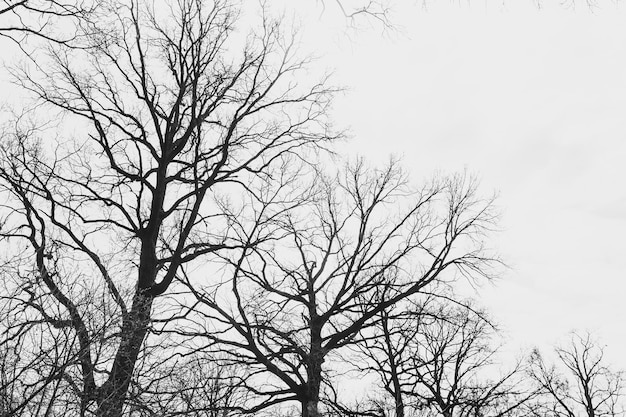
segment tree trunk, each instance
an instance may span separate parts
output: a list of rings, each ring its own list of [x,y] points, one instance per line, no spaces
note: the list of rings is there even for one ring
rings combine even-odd
[[[136,362],[140,352],[151,321],[151,311],[154,298],[153,288],[157,273],[157,264],[156,245],[160,223],[159,213],[163,204],[163,200],[165,193],[164,188],[160,187],[152,202],[151,210],[153,214],[148,225],[143,232],[136,292],[135,292],[131,309],[124,317],[120,334],[120,343],[108,378],[99,391],[97,417],[121,417],[124,403],[131,380]],[[164,170],[160,169],[160,175],[164,177]]]
[[[453,410],[452,407],[448,406],[444,406],[442,409],[442,413],[443,417],[452,417]]]
[[[389,318],[388,313],[384,312],[381,315],[382,319],[382,323],[385,342],[386,353],[389,360],[390,371],[391,373],[392,387],[390,387],[393,392],[395,409],[395,417],[405,417],[405,408],[402,395],[402,388],[398,373],[398,367],[396,360],[395,352],[391,338],[391,333],[388,326]]]
[[[302,417],[319,417],[319,398],[321,382],[321,374],[324,357],[321,350],[311,355],[308,362],[306,393],[306,398],[302,403]]]
[[[325,358],[325,354],[322,347],[321,324],[316,314],[313,314],[314,319],[311,320],[311,337],[310,354],[306,360],[307,370],[306,398],[302,403],[302,417],[319,417],[319,400],[322,375],[322,365]]]
[[[309,400],[302,403],[302,417],[320,417],[319,411],[318,408],[318,400]]]
[[[395,403],[395,412],[396,412],[395,416],[398,417],[405,417],[405,407],[403,401],[402,395],[400,391],[395,392],[395,399],[394,397]]]
[[[149,326],[152,303],[154,299],[147,290],[138,290],[133,299],[133,305],[123,323],[120,338],[120,343],[109,377],[100,389],[98,401],[99,405],[96,416],[101,417],[121,417],[124,403],[137,359]]]

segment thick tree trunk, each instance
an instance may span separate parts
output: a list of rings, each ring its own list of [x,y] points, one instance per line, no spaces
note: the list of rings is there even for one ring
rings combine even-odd
[[[307,394],[306,398],[302,403],[302,417],[320,417],[319,408],[319,401],[321,381],[321,375],[323,356],[318,353],[317,355],[310,355],[312,356],[309,361],[309,367],[307,370]]]
[[[124,403],[138,356],[149,327],[153,297],[146,291],[138,290],[134,297],[132,308],[123,323],[120,337],[121,341],[108,379],[100,389],[98,401],[99,405],[97,413],[97,417],[121,417]]]
[[[325,358],[325,354],[322,347],[321,326],[317,316],[313,315],[314,319],[311,322],[311,338],[310,353],[307,359],[307,375],[306,398],[302,403],[302,417],[320,417],[319,406],[320,391],[322,376],[322,365]]]
[[[150,324],[152,306],[154,299],[153,288],[157,273],[156,243],[159,229],[159,216],[157,214],[152,216],[149,224],[143,233],[138,273],[137,288],[134,295],[131,309],[124,317],[120,334],[120,343],[108,378],[99,391],[97,417],[121,417],[124,404],[135,366]],[[164,194],[164,189],[160,187],[160,192],[154,199],[152,203],[152,213],[159,213]]]
[[[310,401],[303,402],[302,405],[302,417],[320,417],[319,411],[318,408],[318,401],[308,400]]]

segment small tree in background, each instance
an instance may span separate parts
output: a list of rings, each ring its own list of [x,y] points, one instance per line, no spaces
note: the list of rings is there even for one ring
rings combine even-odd
[[[382,312],[377,323],[378,337],[369,339],[360,351],[368,358],[369,365],[362,369],[378,374],[383,389],[393,400],[394,413],[388,414],[398,417],[441,415],[447,417],[459,417],[486,416],[501,417],[518,415],[524,405],[539,394],[525,381],[525,375],[520,363],[508,371],[502,372],[496,357],[498,350],[494,345],[496,333],[491,323],[485,319],[485,313],[473,310],[469,305],[455,305],[443,304],[435,298],[426,298],[425,302],[407,304],[404,308]]]
[[[604,357],[604,350],[592,336],[588,333],[583,334],[573,333],[567,346],[555,348],[557,362],[551,366],[547,364],[539,351],[535,349],[531,356],[531,375],[534,380],[545,393],[543,400],[532,415],[537,416],[562,417],[615,417],[624,415],[624,410],[620,403],[623,392],[623,372],[612,370],[608,365]]]

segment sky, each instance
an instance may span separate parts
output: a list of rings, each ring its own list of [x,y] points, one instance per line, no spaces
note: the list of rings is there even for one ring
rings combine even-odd
[[[342,153],[359,155],[378,163],[385,163],[391,154],[400,157],[416,183],[436,172],[452,173],[467,170],[481,177],[483,194],[499,193],[497,204],[502,213],[499,231],[491,241],[509,267],[496,282],[479,286],[472,295],[490,310],[514,349],[545,348],[565,340],[572,329],[593,330],[607,345],[608,358],[626,370],[626,360],[620,353],[626,346],[624,295],[626,291],[626,186],[626,48],[626,5],[607,2],[600,9],[554,7],[546,1],[542,9],[519,0],[507,2],[487,0],[470,4],[442,1],[423,8],[420,2],[398,2],[390,18],[396,30],[383,33],[376,23],[354,30],[346,28],[346,22],[330,2],[324,12],[314,0],[294,13],[301,22],[302,48],[317,55],[317,69],[333,70],[333,82],[347,89],[336,100],[332,116],[338,126],[349,128],[351,140],[339,148]]]
[[[302,45],[315,51],[320,67],[333,69],[333,80],[348,89],[336,102],[333,115],[336,125],[350,127],[351,140],[343,147],[343,153],[358,154],[382,164],[393,154],[400,157],[416,183],[435,172],[452,173],[467,170],[480,176],[484,195],[497,191],[501,230],[491,241],[509,267],[495,283],[481,285],[473,293],[500,324],[512,349],[546,348],[567,341],[570,330],[592,330],[607,346],[607,356],[618,366],[626,368],[621,352],[626,346],[624,295],[626,288],[626,189],[623,185],[626,172],[626,6],[605,2],[601,8],[564,8],[545,3],[542,8],[485,1],[470,5],[442,2],[425,8],[415,4],[397,5],[391,18],[397,30],[384,33],[374,24],[356,32],[345,29],[329,9],[302,19]]]

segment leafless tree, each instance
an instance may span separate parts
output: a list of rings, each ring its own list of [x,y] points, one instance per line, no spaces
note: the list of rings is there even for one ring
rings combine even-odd
[[[237,229],[241,240],[236,255],[223,258],[222,285],[202,288],[194,285],[187,286],[201,303],[193,309],[204,317],[190,317],[189,330],[181,333],[193,339],[205,338],[207,349],[214,348],[227,352],[232,362],[247,366],[250,371],[247,387],[261,399],[249,412],[288,402],[300,403],[302,416],[319,416],[330,376],[342,366],[327,366],[329,360],[338,363],[337,352],[359,341],[359,332],[374,322],[377,315],[398,302],[439,281],[450,280],[460,273],[473,279],[489,275],[492,259],[485,251],[483,240],[495,221],[490,200],[482,200],[476,196],[476,182],[463,176],[438,179],[420,189],[411,189],[403,172],[395,161],[382,170],[369,169],[361,160],[339,171],[337,176],[320,176],[310,188],[312,195],[286,209],[276,193],[258,193],[261,197],[248,203],[250,216],[242,216],[240,210],[233,210],[233,228]]]
[[[371,364],[363,369],[373,371],[379,376],[383,388],[393,400],[393,412],[383,414],[397,417],[420,416],[470,417],[475,416],[519,416],[523,406],[539,394],[525,380],[520,364],[502,374],[495,359],[498,349],[494,345],[495,331],[482,312],[472,309],[470,303],[463,305],[442,304],[426,297],[426,302],[409,304],[400,312],[382,311],[377,324],[379,337],[369,337],[361,349]]]
[[[127,415],[132,417],[155,416],[165,417],[172,416],[207,417],[231,417],[235,415],[241,415],[231,410],[237,406],[246,402],[247,391],[241,389],[242,374],[235,369],[224,365],[218,358],[197,355],[175,360],[167,360],[159,358],[166,366],[155,367],[152,363],[138,364],[138,370],[129,390]]]
[[[410,415],[412,409],[405,398],[407,392],[411,392],[415,384],[412,377],[414,361],[419,361],[417,347],[421,346],[421,340],[418,340],[425,326],[432,325],[434,320],[446,320],[438,315],[441,309],[429,308],[435,300],[427,295],[417,301],[408,300],[389,309],[381,311],[378,316],[372,334],[363,338],[364,342],[358,348],[366,360],[357,357],[357,367],[361,372],[372,373],[376,374],[386,395],[381,399],[373,402],[377,404],[378,413],[382,416],[394,415],[396,417],[404,417]],[[392,402],[387,401],[386,396],[391,398]]]
[[[533,351],[531,357],[532,371],[531,376],[545,392],[546,397],[539,408],[532,415],[538,416],[561,417],[607,417],[624,416],[624,411],[620,403],[623,387],[623,372],[612,370],[605,362],[603,349],[593,338],[589,333],[583,334],[573,333],[568,346],[556,348],[557,364],[552,366],[548,365],[538,350]]]
[[[306,158],[307,152],[324,146],[336,137],[329,130],[324,117],[332,90],[320,82],[306,82],[301,77],[307,62],[298,58],[293,38],[281,31],[279,23],[261,15],[258,29],[246,37],[234,31],[239,10],[225,1],[183,0],[172,2],[104,2],[99,15],[81,35],[89,47],[78,49],[56,44],[31,56],[31,64],[16,74],[23,87],[38,97],[38,109],[58,114],[61,126],[55,131],[24,122],[2,136],[0,171],[4,270],[12,295],[1,311],[16,320],[3,321],[3,343],[31,340],[30,351],[61,349],[44,375],[33,375],[33,364],[25,363],[27,377],[19,380],[33,399],[53,384],[78,396],[77,415],[121,416],[137,362],[143,360],[142,348],[155,320],[166,321],[171,318],[164,296],[183,267],[205,263],[211,254],[240,247],[229,217],[223,214],[214,198],[221,193],[248,193],[248,184],[285,165],[285,160]]]

